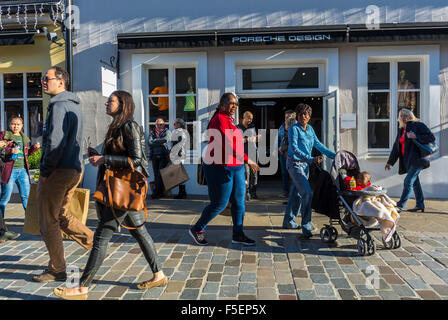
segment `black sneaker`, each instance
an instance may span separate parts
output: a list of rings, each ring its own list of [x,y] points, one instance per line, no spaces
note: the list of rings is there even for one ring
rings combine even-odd
[[[249,238],[244,234],[240,234],[242,235],[236,237],[234,236],[232,240],[232,243],[239,243],[244,245],[251,246],[255,245],[255,241]]]
[[[193,232],[190,228],[189,233],[191,237],[192,237],[196,244],[201,245],[199,246],[204,246],[208,244],[208,243],[205,239],[203,232],[199,233]]]

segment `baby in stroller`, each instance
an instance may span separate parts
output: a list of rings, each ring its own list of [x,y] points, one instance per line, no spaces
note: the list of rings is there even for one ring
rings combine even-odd
[[[396,229],[398,221],[400,216],[396,206],[396,202],[389,198],[386,193],[375,195],[362,195],[353,202],[353,209],[356,214],[366,220],[365,226],[368,228],[373,228],[379,224],[383,239],[385,242],[389,242]],[[383,189],[381,186],[372,185],[370,180],[372,175],[365,171],[357,174],[356,177],[356,187],[351,189],[358,191],[379,191]]]

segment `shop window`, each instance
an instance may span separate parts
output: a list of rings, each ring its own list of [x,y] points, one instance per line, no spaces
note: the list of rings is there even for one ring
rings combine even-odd
[[[197,95],[196,72],[196,68],[180,68],[172,67],[164,69],[148,69],[148,83],[149,87],[148,102],[149,127],[150,132],[154,129],[157,118],[163,118],[167,127],[168,125],[171,131],[174,129],[174,122],[176,118],[180,118],[184,120],[187,126],[187,130],[190,134],[190,150],[194,150],[193,143],[193,122],[197,120]]]
[[[397,121],[399,109],[404,108],[412,110],[417,117],[420,117],[420,62],[394,62],[378,62],[368,63],[368,128],[368,146],[369,150],[374,151],[388,150],[392,147],[397,129],[398,123]],[[395,102],[391,97],[396,97]]]
[[[2,130],[8,129],[8,122],[11,117],[17,116],[24,119],[24,131],[30,138],[32,143],[41,142],[43,123],[44,122],[43,115],[42,88],[41,79],[43,73],[37,72],[32,72],[28,73],[6,73],[0,74],[0,96],[1,114],[2,122],[1,120]]]
[[[319,88],[319,76],[317,67],[308,67],[304,68],[278,68],[256,69],[242,69],[243,77],[243,90],[266,90],[298,89]]]

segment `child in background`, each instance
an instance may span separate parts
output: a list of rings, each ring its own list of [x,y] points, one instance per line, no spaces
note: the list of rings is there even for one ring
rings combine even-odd
[[[357,191],[362,190],[367,187],[371,186],[371,176],[368,172],[364,171],[357,174],[356,179],[356,187],[351,189],[351,190],[355,190]]]

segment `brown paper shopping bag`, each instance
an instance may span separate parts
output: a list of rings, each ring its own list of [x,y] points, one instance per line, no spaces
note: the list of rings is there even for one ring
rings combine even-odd
[[[76,188],[71,200],[69,212],[71,214],[85,225],[87,220],[90,196],[90,189]],[[38,216],[36,196],[37,188],[37,184],[31,184],[30,192],[27,207],[25,214],[25,220],[24,225],[23,232],[35,235],[40,235],[40,228],[38,222]],[[63,232],[62,231],[63,239],[71,239]]]
[[[171,163],[166,167],[160,170],[160,172],[164,186],[166,191],[170,190],[185,182],[189,180],[189,177],[182,163],[176,164]]]

